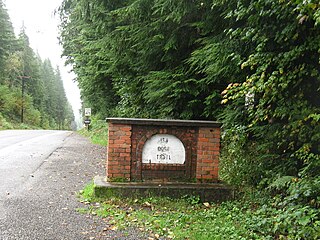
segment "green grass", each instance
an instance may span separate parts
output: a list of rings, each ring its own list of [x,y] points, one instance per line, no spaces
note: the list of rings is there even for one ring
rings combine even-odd
[[[81,135],[88,137],[93,144],[97,144],[102,146],[106,146],[108,142],[108,130],[107,123],[103,120],[98,120],[94,118],[92,118],[92,121],[90,125],[90,130],[89,130],[86,128],[82,128],[82,129],[78,131]]]
[[[181,199],[160,198],[158,197],[135,199],[122,199],[114,197],[102,198],[95,197],[94,192],[94,186],[92,182],[84,188],[79,195],[80,201],[84,203],[85,207],[77,210],[82,213],[88,213],[102,217],[111,225],[110,229],[125,229],[129,227],[134,227],[139,229],[147,235],[154,239],[209,240],[236,239],[234,240],[257,239],[265,240],[280,239],[286,240],[293,239],[313,239],[315,240],[320,238],[320,231],[319,210],[301,205],[277,206],[275,199],[256,196],[255,199],[238,201],[231,201],[220,204],[200,203],[198,198],[193,196],[187,196]]]
[[[194,197],[186,197],[182,199],[174,199],[153,197],[145,199],[128,199],[110,198],[106,199],[96,198],[93,193],[94,184],[90,183],[82,192],[80,196],[81,202],[86,203],[86,207],[77,211],[97,215],[108,220],[109,224],[113,224],[115,229],[124,229],[128,227],[136,227],[147,234],[156,238],[177,239],[195,239],[199,240],[218,239],[266,239],[260,237],[249,229],[247,225],[242,223],[247,214],[246,208],[239,203],[234,202],[224,203],[219,205],[206,203],[201,205]]]

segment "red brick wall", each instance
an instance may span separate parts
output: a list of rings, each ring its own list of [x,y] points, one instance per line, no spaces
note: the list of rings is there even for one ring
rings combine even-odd
[[[213,179],[218,179],[219,162],[220,146],[220,128],[200,128],[198,133],[197,154],[197,159],[196,178],[201,181],[210,181]]]
[[[109,139],[106,168],[108,181],[114,181],[118,180],[137,181],[157,180],[164,181],[192,181],[196,180],[199,182],[216,182],[218,179],[218,172],[220,141],[220,128],[216,127],[176,126],[161,126],[130,124],[122,124],[109,122]],[[156,134],[168,134],[176,136],[183,144],[185,148],[186,160],[184,164],[146,164],[142,163],[142,152],[145,142]]]
[[[131,125],[115,124],[109,123],[108,138],[107,157],[106,168],[107,174],[107,178],[115,180],[116,179],[130,180],[131,146],[131,129],[132,129]]]

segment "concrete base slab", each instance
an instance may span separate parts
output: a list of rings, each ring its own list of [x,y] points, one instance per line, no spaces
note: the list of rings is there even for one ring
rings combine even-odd
[[[234,197],[234,189],[224,184],[218,183],[207,184],[187,183],[165,182],[167,183],[147,182],[107,182],[105,177],[99,176],[94,177],[94,189],[96,197],[110,197],[114,196],[123,197],[138,198],[143,197],[162,196],[174,198],[180,198],[184,196],[199,196],[201,202],[220,202],[233,199]]]

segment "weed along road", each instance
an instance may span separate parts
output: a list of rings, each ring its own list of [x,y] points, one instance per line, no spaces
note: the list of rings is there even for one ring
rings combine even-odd
[[[128,232],[108,231],[106,220],[87,214],[80,213],[77,209],[86,207],[77,198],[77,193],[97,175],[105,175],[103,166],[105,159],[105,147],[93,145],[85,138],[75,133],[69,131],[17,130],[0,131],[0,240],[12,239],[27,240],[44,240],[103,239],[138,239],[134,229]]]

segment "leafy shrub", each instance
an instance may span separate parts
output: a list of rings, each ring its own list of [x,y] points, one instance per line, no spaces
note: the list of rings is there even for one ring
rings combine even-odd
[[[0,129],[13,129],[13,128],[12,124],[7,121],[0,112]]]
[[[29,109],[26,109],[25,119],[26,123],[27,123],[33,126],[40,126],[41,120],[41,115],[40,111],[37,110],[30,106],[29,105]]]
[[[264,239],[318,239],[320,236],[320,214],[319,210],[307,206],[297,205],[292,205],[284,207],[280,201],[279,203],[267,204],[260,207],[255,211],[253,212],[251,216],[246,218],[245,220],[250,227],[250,229],[256,233],[261,236],[270,236]]]
[[[257,185],[261,179],[263,169],[262,168],[263,163],[253,145],[248,145],[248,132],[244,126],[236,126],[231,128],[224,131],[222,135],[222,149],[220,161],[220,172],[219,172],[221,179],[227,182],[237,186],[248,186]]]

